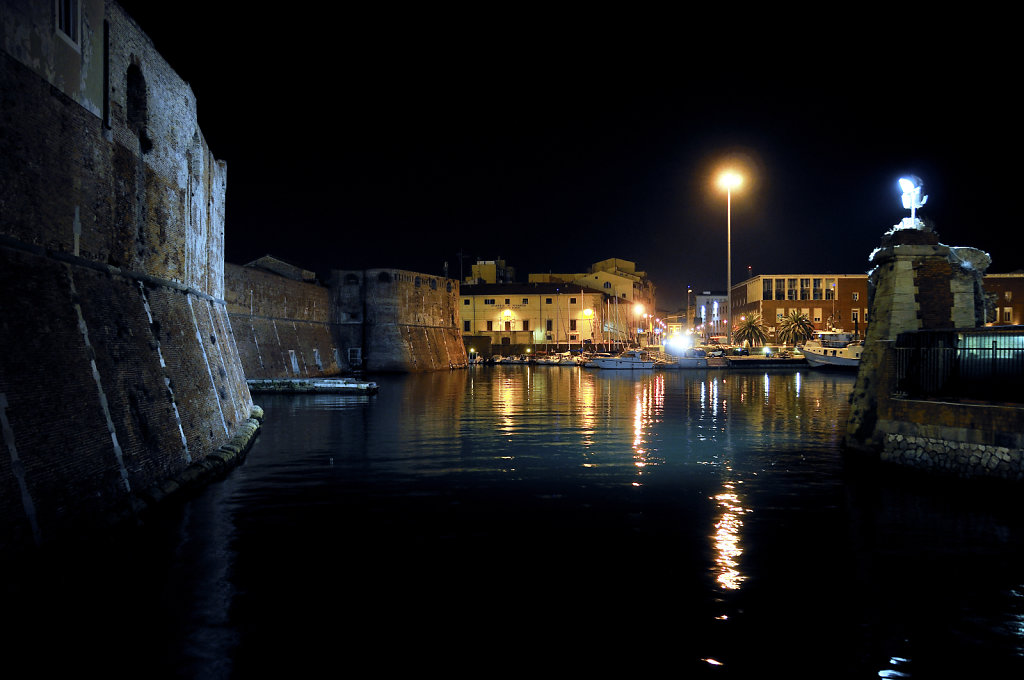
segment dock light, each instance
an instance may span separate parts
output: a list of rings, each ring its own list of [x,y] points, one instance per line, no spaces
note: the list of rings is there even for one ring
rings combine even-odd
[[[506,317],[511,317],[512,313],[513,312],[509,309],[505,309],[503,312],[503,316]]]
[[[588,309],[583,310],[583,312],[584,316],[588,318],[593,316],[594,312],[593,309],[588,308]]]

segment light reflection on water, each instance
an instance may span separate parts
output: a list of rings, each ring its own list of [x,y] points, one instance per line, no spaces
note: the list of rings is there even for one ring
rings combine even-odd
[[[851,475],[839,455],[838,440],[846,416],[852,376],[813,372],[615,371],[520,365],[382,378],[376,396],[260,396],[267,423],[244,464],[185,508],[154,542],[174,550],[121,553],[117,563],[92,569],[81,590],[96,594],[81,611],[131,611],[132,630],[161,630],[161,637],[130,638],[137,654],[164,645],[180,654],[166,663],[188,677],[250,677],[278,664],[292,676],[365,658],[414,672],[437,668],[471,670],[476,678],[557,665],[568,673],[670,667],[685,677],[763,677],[782,672],[795,677],[879,677],[883,671],[924,679],[935,669],[1019,664],[1024,606],[1018,593],[1024,566],[1024,536],[1017,511],[981,510],[963,494]],[[133,602],[173,602],[175,615],[146,617],[117,597]],[[141,577],[126,584],[125,574],[167,574],[166,579]]]

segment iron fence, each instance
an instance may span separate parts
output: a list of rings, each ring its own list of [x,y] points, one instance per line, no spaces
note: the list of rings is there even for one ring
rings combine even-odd
[[[1024,403],[1024,326],[909,332],[900,334],[896,343],[896,396],[921,399],[932,398],[997,402]]]

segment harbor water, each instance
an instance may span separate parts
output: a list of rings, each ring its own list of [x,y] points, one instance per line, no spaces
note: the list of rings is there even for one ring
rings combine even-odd
[[[500,365],[426,374],[381,377],[377,395],[257,395],[267,419],[244,463],[197,496],[175,505],[129,536],[40,561],[30,572],[6,579],[7,620],[16,630],[4,638],[5,658],[29,657],[38,676],[51,669],[108,677],[297,678],[435,673],[448,677],[574,676],[597,672],[624,677],[973,678],[1024,677],[1024,527],[1018,490],[902,475],[846,460],[839,449],[854,376],[806,369],[748,370],[607,371],[561,366]]]

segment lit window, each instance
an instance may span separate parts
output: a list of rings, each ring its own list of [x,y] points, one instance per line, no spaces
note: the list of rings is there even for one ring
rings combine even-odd
[[[859,299],[859,292],[854,292],[853,291],[852,296],[853,301],[858,301]]]

